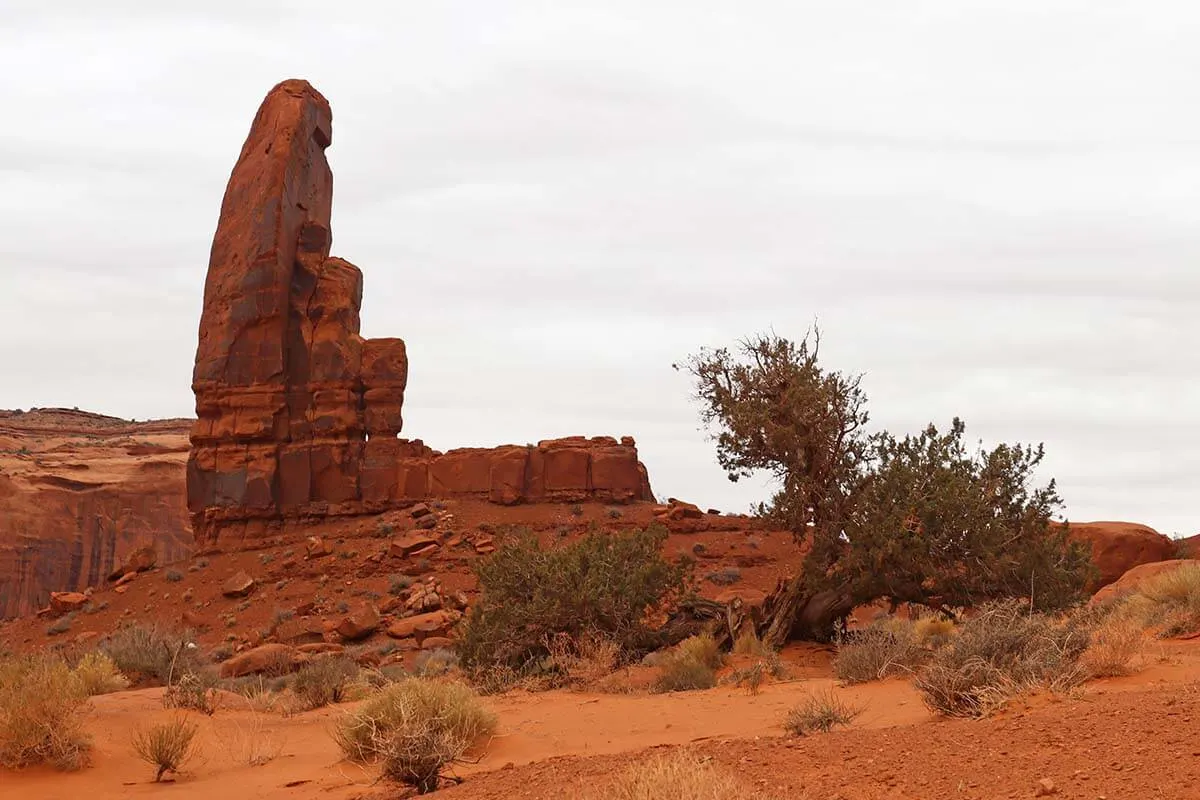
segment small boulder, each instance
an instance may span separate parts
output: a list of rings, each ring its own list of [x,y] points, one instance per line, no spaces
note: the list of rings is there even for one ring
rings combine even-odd
[[[436,518],[431,515],[423,517],[416,520],[415,524],[416,528],[423,530],[431,530],[436,528],[437,522]]]
[[[275,627],[274,638],[279,642],[294,645],[306,645],[324,642],[324,633],[320,621],[313,619],[300,619],[292,618],[281,622]]]
[[[292,671],[297,667],[307,661],[307,656],[291,646],[279,643],[267,643],[240,653],[223,662],[220,669],[220,677],[225,678],[234,678],[263,673],[281,674]]]
[[[368,637],[374,633],[379,627],[381,620],[379,612],[374,606],[367,604],[342,618],[335,630],[345,641],[357,641]]]
[[[344,653],[345,649],[343,645],[335,643],[320,642],[318,643],[310,643],[297,646],[297,651],[307,655],[322,655],[331,654],[335,655]]]
[[[80,610],[85,605],[89,602],[89,597],[85,594],[77,592],[51,592],[50,597],[50,607],[52,612],[56,614],[65,614]]]
[[[334,552],[332,546],[328,542],[321,538],[316,536],[310,536],[306,541],[306,559],[314,559],[329,556]]]
[[[389,555],[393,557],[406,558],[419,551],[424,551],[432,545],[435,549],[439,546],[437,540],[427,535],[413,533],[391,541],[389,548]]]
[[[222,588],[222,594],[227,597],[232,598],[246,597],[253,592],[256,586],[255,580],[247,572],[241,571],[226,581]]]
[[[133,571],[130,571],[119,578],[116,582],[115,587],[118,589],[123,591],[126,586],[137,578],[137,572]]]
[[[438,636],[429,636],[422,640],[420,646],[422,650],[429,650],[444,649],[448,650],[453,648],[454,644],[453,640],[446,637]]]
[[[154,568],[157,562],[157,552],[153,545],[146,545],[131,552],[121,566],[113,570],[109,576],[109,581],[115,581],[130,573],[143,572]]]
[[[452,612],[442,610],[421,614],[395,621],[387,630],[388,636],[397,639],[415,638],[421,641],[430,636],[445,636],[461,616]]]
[[[432,511],[428,505],[424,503],[418,503],[410,509],[410,514],[413,519],[420,519],[432,515]]]

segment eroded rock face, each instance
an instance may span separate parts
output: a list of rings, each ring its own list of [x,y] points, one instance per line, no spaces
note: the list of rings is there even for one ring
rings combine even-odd
[[[71,409],[39,409],[20,412],[0,410],[0,619],[32,613],[48,604],[51,591],[78,591],[104,585],[106,578],[146,545],[156,549],[161,564],[189,556],[193,540],[183,492],[190,420],[170,420],[140,423]]]
[[[418,441],[399,440],[409,363],[403,340],[395,338],[364,339],[358,334],[363,275],[352,263],[331,256],[332,174],[324,154],[333,137],[330,104],[306,81],[288,80],[274,87],[261,105],[228,183],[210,257],[193,379],[197,413],[187,473],[187,497],[197,541],[251,540],[276,533],[291,520],[331,515],[373,513],[429,497],[484,497],[497,503],[598,498],[614,503],[650,498],[648,479],[632,439],[578,438],[545,441],[536,446],[457,450],[441,455]]]

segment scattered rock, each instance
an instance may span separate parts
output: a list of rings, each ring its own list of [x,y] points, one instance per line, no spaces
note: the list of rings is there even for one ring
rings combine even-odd
[[[1039,779],[1035,792],[1035,796],[1050,796],[1058,793],[1058,789],[1054,782],[1048,778]]]
[[[267,643],[240,653],[222,663],[219,674],[223,678],[233,678],[266,672],[277,673],[292,671],[307,660],[307,656],[291,646],[279,643]]]
[[[133,571],[126,573],[118,579],[115,585],[118,589],[123,589],[130,583],[135,580],[137,573]]]
[[[157,549],[152,545],[147,545],[130,552],[123,565],[113,570],[109,577],[109,581],[115,581],[130,573],[143,572],[154,568],[157,562]]]
[[[357,641],[369,637],[378,629],[381,621],[379,611],[371,604],[366,604],[345,617],[337,624],[336,631],[345,641]]]
[[[320,642],[318,643],[310,643],[297,646],[297,651],[304,654],[311,655],[340,654],[344,653],[345,649],[343,645],[335,643]]]
[[[415,638],[421,641],[430,636],[445,636],[461,616],[455,613],[443,610],[416,615],[399,620],[391,624],[387,630],[388,636],[397,639]]]
[[[227,597],[234,598],[246,597],[253,592],[256,586],[256,582],[250,575],[242,570],[225,582],[222,588],[222,594]]]
[[[325,638],[323,628],[320,621],[312,619],[299,619],[293,618],[279,623],[275,628],[274,637],[278,642],[299,646],[319,643],[323,643]]]
[[[432,545],[435,550],[439,547],[437,540],[427,535],[413,533],[392,541],[388,548],[390,557],[406,558],[412,556],[419,551],[424,552]]]
[[[420,646],[422,650],[448,649],[452,649],[454,645],[453,640],[449,638],[440,636],[429,636],[422,640]]]
[[[50,609],[55,614],[64,614],[80,610],[85,605],[89,602],[89,597],[85,594],[77,592],[51,592],[50,597]]]
[[[322,538],[315,536],[309,536],[306,542],[306,559],[314,559],[329,556],[334,552],[332,546]]]

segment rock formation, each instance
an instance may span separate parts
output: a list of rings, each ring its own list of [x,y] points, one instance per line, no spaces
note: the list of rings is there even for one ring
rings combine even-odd
[[[47,605],[53,591],[78,591],[99,586],[143,547],[152,546],[163,563],[186,557],[194,544],[183,496],[190,419],[138,423],[69,409],[41,409],[22,412],[0,410],[0,619],[27,614]]]
[[[1069,527],[1069,538],[1088,544],[1099,574],[1091,587],[1093,591],[1116,581],[1128,571],[1140,565],[1176,558],[1179,546],[1168,537],[1145,525],[1129,522],[1099,521],[1097,522],[1071,523]]]
[[[210,258],[193,380],[198,420],[191,434],[192,449],[187,472],[187,497],[198,541],[261,538],[290,520],[327,515],[370,513],[428,497],[479,496],[503,503],[595,497],[614,502],[652,498],[632,439],[580,438],[547,441],[533,446],[437,453],[419,442],[398,439],[409,364],[402,339],[363,339],[358,333],[363,274],[352,263],[331,256],[332,175],[324,153],[333,138],[329,102],[305,81],[289,80],[274,87],[261,105],[227,186]]]

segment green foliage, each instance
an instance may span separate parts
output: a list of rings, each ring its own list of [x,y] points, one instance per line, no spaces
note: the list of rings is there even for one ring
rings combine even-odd
[[[661,548],[668,534],[662,527],[616,533],[590,533],[568,545],[545,549],[533,535],[522,535],[476,566],[480,594],[464,623],[459,648],[463,667],[470,672],[498,668],[520,671],[531,669],[549,654],[549,641],[558,633],[577,639],[584,635],[602,635],[629,651],[636,650],[647,638],[646,614],[652,609],[673,604],[688,592],[688,563],[682,560],[673,564],[663,558]]]
[[[919,434],[898,439],[885,432],[871,437],[871,470],[851,514],[842,526],[848,545],[837,563],[838,579],[851,585],[854,597],[951,606],[969,606],[998,597],[1031,597],[1036,610],[1060,609],[1076,600],[1092,575],[1091,555],[1085,544],[1068,541],[1066,526],[1050,527],[1051,516],[1061,505],[1053,479],[1045,486],[1031,487],[1033,474],[1044,458],[1044,448],[1002,444],[990,450],[969,451],[964,443],[965,425],[956,418],[947,432],[941,434],[932,424]]]
[[[733,482],[766,471],[779,488],[758,513],[791,530],[810,547],[802,576],[792,585],[789,601],[778,606],[768,633],[789,633],[802,616],[815,636],[831,634],[834,619],[858,604],[881,598],[939,607],[971,604],[1002,597],[1031,597],[1037,609],[1061,608],[1078,599],[1093,570],[1085,545],[1069,542],[1063,526],[1050,526],[1051,516],[1062,506],[1053,481],[1038,487],[1033,476],[1043,460],[1043,448],[1004,443],[991,450],[965,446],[965,424],[955,418],[945,433],[930,425],[916,435],[898,438],[886,432],[868,433],[867,401],[859,377],[825,369],[819,362],[820,334],[815,329],[797,344],[772,334],[743,340],[736,349],[702,350],[681,367],[693,376],[702,419],[713,431],[719,461]],[[818,616],[807,604],[822,594]]]

